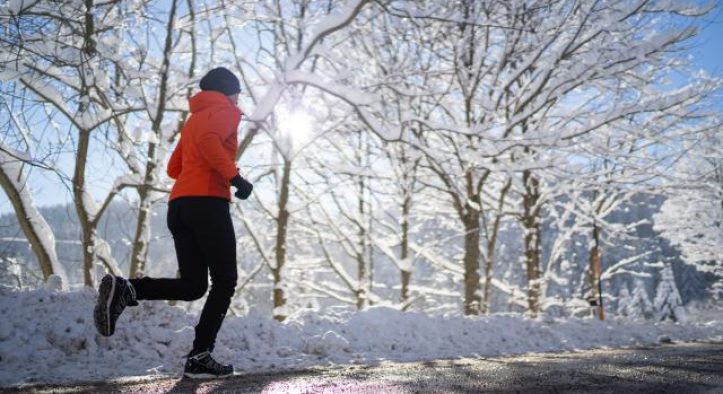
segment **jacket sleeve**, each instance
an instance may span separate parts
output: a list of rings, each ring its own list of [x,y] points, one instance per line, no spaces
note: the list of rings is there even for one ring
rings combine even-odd
[[[172,154],[167,166],[167,173],[170,178],[175,179],[180,175],[182,168],[182,144],[180,140],[177,145]]]
[[[218,112],[211,114],[207,123],[200,132],[196,142],[198,146],[200,153],[213,169],[218,172],[227,180],[233,178],[238,172],[234,162],[228,156],[223,146],[223,141],[234,133],[236,133],[240,119],[240,112],[231,110],[223,110]]]

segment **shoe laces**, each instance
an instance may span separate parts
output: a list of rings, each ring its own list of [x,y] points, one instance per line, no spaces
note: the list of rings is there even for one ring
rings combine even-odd
[[[216,361],[207,350],[190,357],[200,362],[203,362],[208,367],[212,369],[221,369],[225,366]]]
[[[123,289],[118,299],[118,307],[113,313],[119,315],[122,311],[126,307],[135,300],[135,291],[132,286],[130,282],[125,279],[120,279],[119,282],[123,285]]]
[[[125,280],[126,288],[129,290],[130,296],[129,302],[130,300],[131,302],[136,300],[136,292],[134,287],[130,281],[129,280]]]

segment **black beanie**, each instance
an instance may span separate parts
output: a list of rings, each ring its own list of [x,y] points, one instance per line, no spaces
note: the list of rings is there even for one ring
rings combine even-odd
[[[240,84],[238,78],[229,70],[223,67],[219,67],[209,71],[200,81],[200,88],[204,91],[210,90],[222,93],[227,96],[230,96],[240,92]]]

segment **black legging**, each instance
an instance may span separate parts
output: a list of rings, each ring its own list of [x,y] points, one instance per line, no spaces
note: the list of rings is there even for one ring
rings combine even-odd
[[[236,242],[234,230],[229,210],[229,202],[224,199],[215,197],[181,197],[170,201],[168,206],[167,225],[173,236],[180,274],[180,279],[142,277],[144,278],[130,280],[136,291],[137,300],[180,300],[191,301],[203,297],[208,287],[208,273],[210,272],[212,286],[195,330],[194,351],[213,350],[217,333],[221,326],[233,295],[237,281],[236,254]]]

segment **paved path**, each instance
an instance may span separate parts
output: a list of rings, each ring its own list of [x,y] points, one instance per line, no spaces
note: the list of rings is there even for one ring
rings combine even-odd
[[[306,393],[314,394],[329,393],[503,393],[507,394],[578,393],[723,394],[723,343],[690,343],[686,344],[670,344],[657,347],[620,350],[600,350],[572,353],[536,354],[478,359],[443,360],[409,363],[378,363],[374,365],[311,369],[302,371],[272,374],[241,375],[219,380],[195,381],[177,378],[154,379],[140,382],[116,382],[70,385],[38,385],[15,389],[0,390],[4,392],[56,393],[60,392],[91,393]]]

